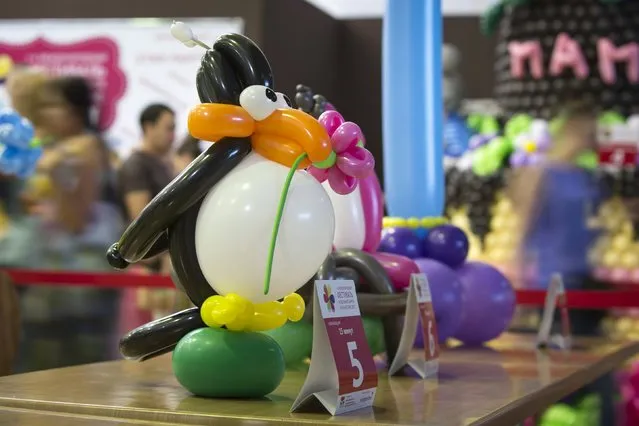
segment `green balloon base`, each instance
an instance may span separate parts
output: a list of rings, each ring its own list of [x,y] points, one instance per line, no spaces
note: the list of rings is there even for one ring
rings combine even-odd
[[[197,396],[215,398],[260,398],[272,393],[280,384],[284,377],[286,364],[282,350],[275,340],[262,333],[248,332],[234,332],[224,329],[202,328],[189,333],[179,341],[173,353],[173,371],[179,383],[190,392]]]
[[[289,370],[294,369],[298,369],[305,359],[311,356],[313,334],[312,323],[305,321],[289,322],[276,329],[263,332],[267,335],[274,339],[279,345],[283,352],[286,365]]]

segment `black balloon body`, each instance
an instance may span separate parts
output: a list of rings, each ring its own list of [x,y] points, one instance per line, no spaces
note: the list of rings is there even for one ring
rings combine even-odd
[[[515,2],[512,7],[503,7],[503,15],[500,22],[495,64],[496,90],[495,95],[506,114],[527,113],[538,118],[551,119],[560,104],[568,98],[575,98],[589,102],[604,110],[613,110],[627,116],[639,111],[639,92],[636,84],[629,81],[623,66],[617,66],[615,82],[610,84],[604,82],[599,74],[597,41],[607,37],[616,47],[639,41],[639,2],[628,0],[615,1],[595,0],[530,0]],[[588,76],[584,78],[577,77],[569,67],[556,76],[550,74],[550,61],[557,38],[560,33],[566,33],[579,45],[588,68]],[[543,78],[534,78],[527,68],[521,78],[512,75],[508,43],[521,42],[539,41],[543,60]]]

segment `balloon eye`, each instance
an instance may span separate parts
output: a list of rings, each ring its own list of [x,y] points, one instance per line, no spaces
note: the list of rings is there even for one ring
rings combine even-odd
[[[254,120],[259,121],[266,119],[269,116],[279,107],[278,96],[272,89],[264,86],[254,85],[255,86],[250,86],[243,90],[239,98],[240,105],[249,113]]]
[[[289,97],[283,93],[277,92],[277,104],[278,108],[292,108],[292,103]]]

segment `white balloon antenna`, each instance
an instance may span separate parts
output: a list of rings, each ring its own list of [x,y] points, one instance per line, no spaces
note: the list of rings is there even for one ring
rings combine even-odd
[[[194,34],[192,30],[188,25],[183,22],[177,21],[173,21],[170,30],[172,36],[186,46],[191,48],[197,45],[209,51],[210,47],[198,39]]]

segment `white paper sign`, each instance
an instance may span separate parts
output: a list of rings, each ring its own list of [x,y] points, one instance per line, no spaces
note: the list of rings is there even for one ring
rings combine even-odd
[[[198,47],[188,48],[171,36],[170,31],[171,19],[62,19],[57,20],[0,20],[0,59],[10,57],[14,62],[35,65],[54,75],[77,75],[85,77],[93,83],[96,89],[96,104],[103,109],[98,112],[107,127],[105,136],[112,148],[124,157],[139,143],[141,133],[138,121],[143,108],[152,103],[165,103],[176,111],[177,119],[176,138],[187,135],[187,113],[199,103],[196,87],[196,75],[204,50]],[[183,19],[202,41],[210,45],[223,33],[243,33],[243,21],[239,18],[208,18],[204,19]],[[0,94],[4,90],[0,74]]]
[[[439,364],[439,347],[436,322],[432,302],[430,288],[425,274],[412,274],[410,284],[403,329],[397,353],[388,371],[389,375],[395,375],[406,365],[411,366],[423,379],[437,375]],[[417,330],[418,321],[421,321],[424,335],[424,351],[412,351]]]
[[[291,407],[291,412],[300,411],[312,400],[317,399],[333,416],[353,411],[372,407],[377,389],[377,373],[375,363],[368,345],[360,314],[354,282],[349,280],[316,280],[313,301],[313,342],[310,366],[306,380],[298,396]]]
[[[568,349],[571,345],[570,326],[565,299],[566,295],[563,280],[561,274],[554,274],[547,291],[544,309],[538,333],[537,342],[538,346],[546,346],[551,343],[563,349]],[[561,334],[556,336],[550,336],[556,308],[559,305],[561,317]]]

